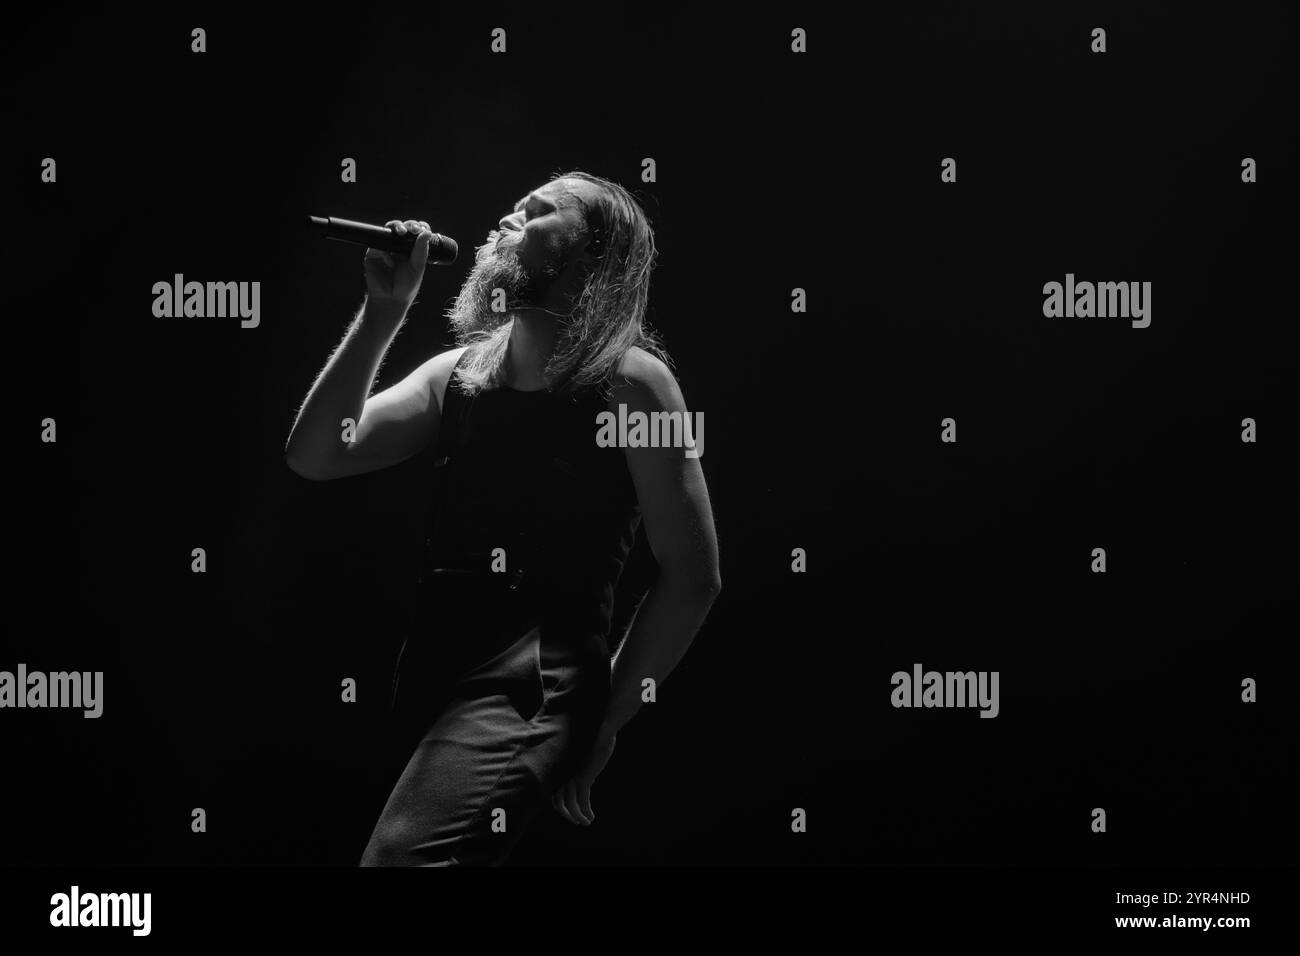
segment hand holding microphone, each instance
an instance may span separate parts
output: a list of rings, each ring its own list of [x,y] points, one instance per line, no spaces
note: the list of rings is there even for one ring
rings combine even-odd
[[[409,255],[371,247],[366,250],[364,268],[369,301],[389,302],[408,310],[418,293],[429,256],[429,246],[434,235],[427,222],[411,220],[404,221],[392,220],[384,225],[398,236],[416,236]]]
[[[393,303],[409,308],[419,290],[426,265],[430,263],[452,263],[458,255],[457,243],[449,237],[433,233],[427,222],[412,220],[391,220],[382,227],[340,218],[308,216],[309,225],[325,238],[367,246],[365,261],[365,276],[370,299]]]

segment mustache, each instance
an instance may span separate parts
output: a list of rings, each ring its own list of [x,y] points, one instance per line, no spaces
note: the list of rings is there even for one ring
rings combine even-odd
[[[509,235],[493,229],[487,236],[487,240],[475,249],[475,262],[477,266],[491,269],[508,268],[523,268],[518,252],[519,240],[511,241]]]

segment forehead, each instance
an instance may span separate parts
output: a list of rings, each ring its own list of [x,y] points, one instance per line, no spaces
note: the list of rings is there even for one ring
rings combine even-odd
[[[558,188],[567,196],[575,202],[579,200],[589,203],[594,201],[598,193],[597,187],[591,183],[580,179],[562,179],[549,184]]]
[[[594,194],[591,185],[581,180],[559,179],[548,182],[522,197],[515,206],[519,209],[531,194],[554,201],[561,209],[575,208],[582,209],[584,202],[589,203],[593,200]]]

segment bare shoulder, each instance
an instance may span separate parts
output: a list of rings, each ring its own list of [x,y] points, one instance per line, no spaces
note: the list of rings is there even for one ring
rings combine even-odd
[[[611,405],[623,403],[640,407],[648,405],[660,408],[671,408],[682,403],[680,390],[672,372],[662,360],[640,347],[634,346],[625,353],[614,378]]]
[[[427,382],[429,393],[437,403],[439,410],[443,407],[446,388],[455,365],[469,346],[459,346],[440,353],[427,360],[420,368],[419,373]]]

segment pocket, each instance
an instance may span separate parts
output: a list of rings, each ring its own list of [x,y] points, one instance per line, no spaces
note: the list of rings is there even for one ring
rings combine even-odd
[[[530,722],[540,714],[546,701],[540,655],[540,627],[534,626],[502,652],[465,675],[460,681],[459,694],[469,698],[499,694],[505,696],[522,721]]]
[[[528,718],[531,721],[545,712],[549,699],[546,677],[542,665],[541,642],[541,633],[540,626],[535,626],[529,632],[530,638],[528,659],[530,666],[530,685],[532,689],[532,696],[529,706],[533,707],[532,712]]]
[[[551,716],[563,714],[582,719],[603,719],[611,693],[611,673],[609,658],[586,650],[580,645],[567,645],[555,640],[547,642],[544,635],[539,644],[540,671],[544,713]]]
[[[546,702],[546,696],[540,658],[540,629],[533,626],[512,649],[514,653],[510,661],[511,678],[507,695],[522,720],[529,723],[540,715]]]

